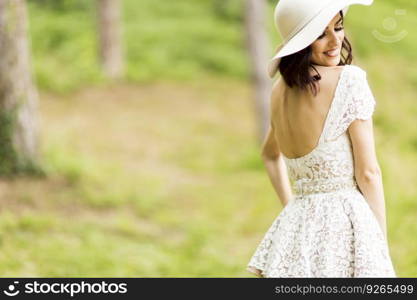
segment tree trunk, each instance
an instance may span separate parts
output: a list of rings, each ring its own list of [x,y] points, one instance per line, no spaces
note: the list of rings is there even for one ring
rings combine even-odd
[[[30,64],[30,55],[28,39],[28,20],[26,4],[25,0],[0,0],[0,7],[0,175],[11,175],[22,172],[33,171],[38,159],[38,117],[37,113],[38,95],[32,80]]]
[[[123,75],[124,67],[122,44],[122,40],[121,35],[122,35],[121,16],[121,0],[98,0],[97,5],[98,19],[99,47],[100,57],[103,70],[105,75],[110,78],[119,78]]]
[[[270,102],[271,82],[268,76],[267,69],[269,43],[266,29],[265,20],[266,0],[246,0],[245,15],[245,19],[247,50],[248,48],[251,67],[251,77],[254,87],[255,96],[254,103],[258,128],[258,138],[261,143],[266,136],[269,125],[269,112]]]

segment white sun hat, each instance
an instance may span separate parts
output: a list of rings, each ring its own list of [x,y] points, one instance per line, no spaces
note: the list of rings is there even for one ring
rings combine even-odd
[[[273,78],[277,71],[279,63],[282,57],[295,53],[307,47],[315,41],[324,31],[326,27],[339,11],[342,10],[345,16],[349,6],[354,4],[371,5],[374,0],[280,0],[275,8],[274,15],[275,25],[282,38],[282,43],[276,48],[274,56],[269,63],[268,68],[269,77]]]

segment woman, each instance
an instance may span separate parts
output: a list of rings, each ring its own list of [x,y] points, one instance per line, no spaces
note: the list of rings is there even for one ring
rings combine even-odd
[[[247,267],[248,271],[260,277],[396,277],[390,256],[387,241],[384,198],[380,167],[375,154],[372,119],[375,101],[368,84],[365,71],[352,64],[351,46],[344,33],[343,21],[349,5],[356,4],[370,5],[373,0],[280,0],[275,11],[275,19],[284,41],[269,65],[269,73],[272,78],[279,70],[281,77],[273,87],[271,99],[271,125],[263,147],[262,155],[270,178],[284,207],[259,244]]]

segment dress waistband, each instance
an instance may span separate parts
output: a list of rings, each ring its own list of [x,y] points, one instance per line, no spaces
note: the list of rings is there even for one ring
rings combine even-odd
[[[295,181],[293,185],[293,189],[296,195],[306,195],[310,194],[323,193],[334,192],[345,189],[357,187],[357,181],[353,178],[342,178],[340,179],[333,179],[319,180],[307,181],[301,180]]]

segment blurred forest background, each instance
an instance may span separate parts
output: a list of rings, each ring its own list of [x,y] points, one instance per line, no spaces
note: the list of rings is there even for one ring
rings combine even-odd
[[[13,0],[22,5],[7,12],[6,0],[0,0],[0,42],[0,139],[0,273],[5,277],[66,277],[252,277],[244,268],[266,230],[281,209],[260,157],[260,107],[254,99],[262,78],[257,82],[245,25],[245,0],[156,1],[150,0]],[[417,2],[404,0],[376,0],[371,7],[355,6],[350,8],[345,21],[345,31],[353,45],[354,63],[365,69],[377,102],[374,118],[377,154],[383,172],[390,250],[399,277],[417,277],[417,128],[416,123],[417,57]],[[277,1],[268,1],[265,16],[269,58],[280,41],[273,24],[273,10]],[[103,31],[109,20],[120,20],[119,27],[110,25],[110,32]],[[25,99],[21,108],[14,99]],[[25,24],[27,20],[28,29],[25,49]]]

